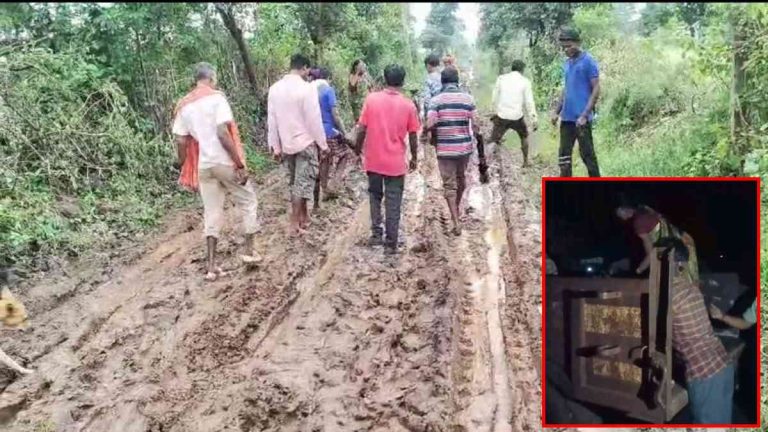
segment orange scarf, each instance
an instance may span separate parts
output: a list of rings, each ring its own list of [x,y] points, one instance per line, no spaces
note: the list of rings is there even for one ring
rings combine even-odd
[[[183,187],[194,192],[198,191],[199,187],[198,173],[199,157],[199,142],[193,137],[188,134],[185,138],[187,146],[185,164],[181,167],[181,171],[178,183]],[[206,85],[198,84],[197,87],[185,96],[178,102],[174,112],[174,118],[187,105],[204,97],[216,94],[224,94]],[[241,163],[245,166],[245,160],[243,146],[239,136],[239,131],[235,120],[227,123],[229,133],[231,137]]]

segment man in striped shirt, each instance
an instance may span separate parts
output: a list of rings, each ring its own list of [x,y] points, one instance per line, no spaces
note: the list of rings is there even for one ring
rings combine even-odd
[[[450,66],[445,68],[441,73],[442,92],[431,99],[427,117],[427,127],[436,138],[435,142],[439,169],[441,174],[445,196],[454,226],[454,235],[460,235],[459,212],[461,200],[466,187],[465,176],[466,167],[473,152],[473,132],[478,135],[479,131],[476,107],[472,96],[460,90],[458,85],[459,75],[456,68]]]

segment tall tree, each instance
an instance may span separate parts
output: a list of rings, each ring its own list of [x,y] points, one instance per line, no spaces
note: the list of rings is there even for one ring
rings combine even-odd
[[[729,14],[729,21],[732,31],[733,72],[731,92],[731,147],[734,154],[740,157],[746,153],[743,137],[745,126],[745,111],[742,102],[742,96],[746,79],[745,65],[747,61],[746,55],[747,51],[745,44],[746,35],[747,31],[743,15],[744,8],[737,7],[735,10],[731,10]]]
[[[314,57],[316,62],[323,62],[326,45],[328,40],[338,33],[344,30],[349,24],[348,17],[355,17],[355,11],[350,9],[351,4],[345,3],[305,2],[298,4],[298,12],[300,20],[304,23],[314,48]]]
[[[433,3],[429,14],[426,21],[426,26],[421,36],[422,45],[430,52],[442,55],[453,49],[454,35],[463,31],[463,24],[455,15],[458,8],[458,3]]]
[[[216,9],[220,15],[223,22],[236,44],[238,48],[246,73],[247,78],[255,95],[258,95],[258,89],[256,75],[248,46],[245,41],[242,31],[238,25],[235,16],[235,4],[231,3],[215,3]]]
[[[690,33],[691,37],[696,37],[697,28],[699,28],[706,18],[709,10],[707,3],[695,2],[681,2],[675,4],[675,12],[677,17],[686,24]]]
[[[676,15],[675,5],[670,3],[647,3],[645,8],[641,12],[642,31],[645,36],[649,35],[659,28],[667,24],[672,17]]]
[[[517,32],[522,31],[530,48],[536,47],[543,38],[554,35],[560,27],[571,22],[576,9],[582,5],[579,3],[485,3],[481,5],[481,42],[486,46],[492,48],[498,52],[502,45],[513,39]]]

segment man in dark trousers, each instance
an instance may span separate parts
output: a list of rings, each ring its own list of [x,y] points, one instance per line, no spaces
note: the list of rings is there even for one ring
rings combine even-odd
[[[405,71],[402,66],[391,64],[384,69],[385,89],[369,94],[364,103],[358,124],[359,130],[356,140],[355,151],[359,155],[364,144],[364,169],[369,179],[370,207],[372,227],[372,236],[369,243],[372,247],[384,243],[386,255],[396,255],[398,240],[398,232],[406,172],[417,169],[417,136],[420,126],[417,110],[412,101],[400,93],[405,77]],[[382,229],[381,204],[384,198],[386,218],[386,237],[382,238],[384,233]],[[406,134],[408,137],[411,155],[410,163],[406,165]]]
[[[599,96],[600,88],[598,64],[590,54],[581,50],[581,40],[577,30],[570,28],[566,28],[561,31],[559,39],[567,58],[564,65],[565,87],[551,114],[552,125],[557,125],[557,119],[561,120],[560,132],[559,164],[561,177],[572,177],[572,155],[574,143],[578,140],[580,153],[582,160],[586,166],[590,177],[600,177],[597,158],[595,153],[592,135],[593,110]]]

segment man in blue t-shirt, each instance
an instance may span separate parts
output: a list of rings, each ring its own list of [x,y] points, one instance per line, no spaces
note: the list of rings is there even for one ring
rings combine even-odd
[[[581,43],[578,31],[571,28],[566,28],[561,31],[559,41],[567,57],[564,65],[565,87],[551,114],[552,125],[557,125],[557,120],[561,119],[560,135],[559,162],[561,177],[572,177],[572,165],[571,161],[574,143],[578,139],[581,158],[586,166],[590,177],[600,177],[598,165],[593,143],[592,132],[593,111],[600,92],[599,69],[596,60],[588,53],[581,50]]]
[[[313,82],[317,87],[322,121],[330,151],[328,155],[320,160],[319,178],[315,186],[315,201],[314,208],[319,209],[320,191],[323,191],[323,201],[338,193],[336,182],[343,182],[344,171],[347,161],[353,156],[347,145],[345,129],[339,114],[335,89],[330,84],[330,72],[325,68],[318,68],[313,70],[315,78]]]

